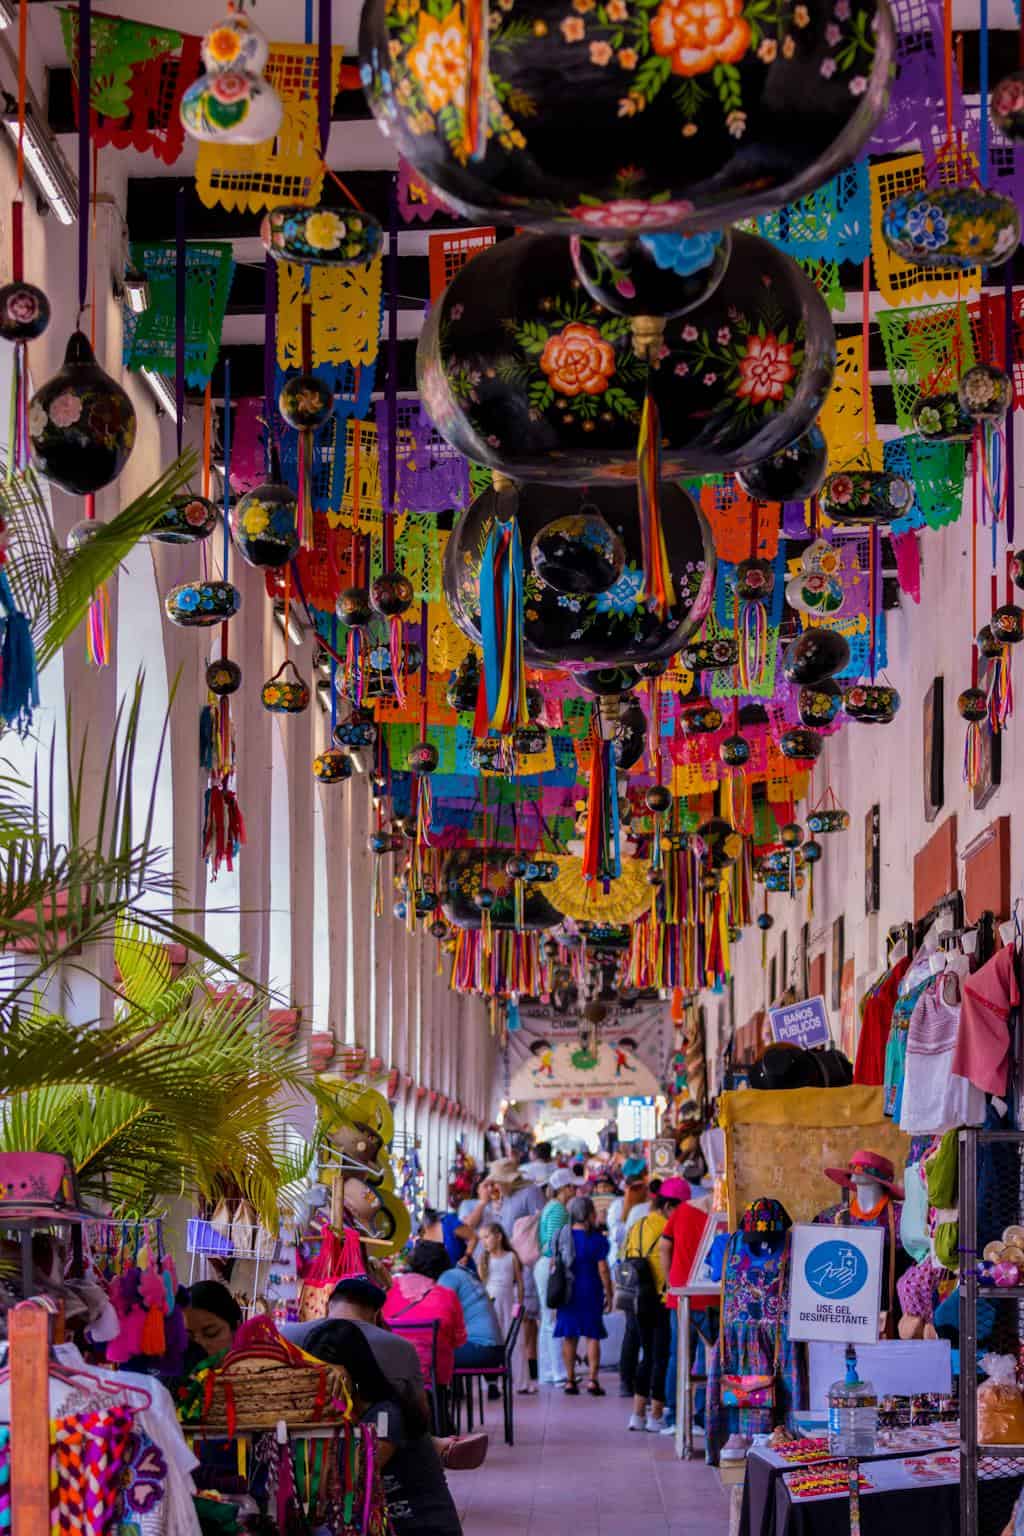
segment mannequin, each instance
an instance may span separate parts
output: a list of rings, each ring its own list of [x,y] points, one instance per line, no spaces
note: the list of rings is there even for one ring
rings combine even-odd
[[[814,1219],[816,1224],[881,1227],[885,1235],[883,1251],[882,1310],[880,1317],[880,1337],[895,1337],[899,1302],[892,1276],[899,1277],[909,1266],[909,1260],[900,1243],[900,1224],[903,1196],[903,1187],[895,1182],[893,1164],[881,1154],[868,1150],[854,1151],[846,1168],[825,1168],[825,1175],[851,1192],[848,1202],[840,1202],[820,1212]]]

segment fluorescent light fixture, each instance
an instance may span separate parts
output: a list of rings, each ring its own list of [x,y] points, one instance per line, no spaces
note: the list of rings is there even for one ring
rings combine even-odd
[[[293,643],[297,645],[303,645],[305,638],[305,630],[293,611],[289,608],[288,623],[288,633]]]
[[[9,2],[9,0],[0,0],[0,30],[4,30],[16,24],[16,17],[13,6]]]
[[[167,379],[163,375],[145,368],[139,370],[149,387],[159,407],[171,417],[176,419],[176,401],[174,391]]]
[[[25,162],[40,194],[46,201],[59,221],[68,227],[76,222],[79,191],[77,181],[54,138],[33,111],[30,104],[25,116],[24,145]],[[16,101],[5,92],[4,124],[15,146],[18,142],[19,132]]]
[[[142,314],[149,307],[149,284],[146,276],[132,269],[128,269],[125,274],[123,283],[124,295],[129,308],[135,314]],[[4,0],[0,0],[1,6]]]

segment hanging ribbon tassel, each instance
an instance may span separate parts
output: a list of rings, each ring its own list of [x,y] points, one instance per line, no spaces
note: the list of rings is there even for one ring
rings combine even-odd
[[[405,655],[403,622],[401,616],[393,616],[389,622],[389,647],[390,663],[395,692],[395,702],[399,708],[404,708],[406,704],[405,671]]]
[[[40,703],[36,659],[28,618],[17,608],[5,569],[0,566],[0,604],[4,617],[4,633],[0,659],[0,717],[23,738],[32,726],[33,713]]]
[[[109,663],[110,649],[110,603],[106,585],[101,584],[90,603],[87,618],[86,638],[87,658],[92,665],[98,668],[104,667]]]
[[[1013,713],[1013,696],[1010,646],[1003,646],[1000,653],[991,663],[989,678],[989,719],[991,730],[998,732],[1005,727]]]
[[[638,506],[642,539],[644,588],[649,606],[663,619],[674,602],[674,593],[661,516],[660,491],[661,465],[660,423],[658,410],[649,383],[645,394],[638,437],[637,462]]]
[[[487,96],[489,61],[489,22],[487,0],[466,0],[467,64],[462,148],[465,158],[475,162],[481,160],[486,152],[488,105]]]
[[[972,791],[981,779],[983,746],[981,724],[976,721],[968,722],[966,731],[962,774],[964,782]]]
[[[522,544],[517,522],[514,517],[508,524],[495,523],[486,543],[480,574],[481,623],[487,715],[490,729],[505,735],[529,723],[523,652],[523,563]]]

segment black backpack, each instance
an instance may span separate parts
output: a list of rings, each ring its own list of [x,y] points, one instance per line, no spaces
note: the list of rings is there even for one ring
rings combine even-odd
[[[634,1315],[651,1310],[658,1300],[656,1278],[649,1259],[663,1232],[663,1228],[657,1233],[647,1252],[638,1257],[624,1258],[616,1263],[614,1275],[614,1307],[624,1313]],[[641,1230],[646,1220],[645,1216],[640,1223]],[[642,1234],[640,1240],[642,1246]]]

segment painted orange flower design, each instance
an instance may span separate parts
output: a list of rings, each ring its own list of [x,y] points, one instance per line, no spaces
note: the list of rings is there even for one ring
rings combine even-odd
[[[453,7],[441,21],[421,10],[417,45],[409,55],[410,68],[423,89],[427,104],[431,111],[438,112],[450,103],[461,109],[464,105],[467,61],[466,37],[457,8]]]
[[[650,34],[655,53],[671,59],[672,72],[684,76],[694,76],[708,72],[718,64],[735,64],[742,59],[750,43],[750,28],[743,16],[743,0],[663,0],[651,24]]]
[[[602,338],[594,327],[573,321],[559,333],[548,338],[540,359],[540,365],[554,391],[572,398],[580,394],[597,395],[604,393],[615,370],[615,360],[612,346]]]
[[[793,343],[780,343],[774,334],[747,337],[747,353],[739,362],[740,383],[738,393],[756,404],[783,398],[785,387],[794,376],[795,370],[791,361]]]

